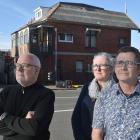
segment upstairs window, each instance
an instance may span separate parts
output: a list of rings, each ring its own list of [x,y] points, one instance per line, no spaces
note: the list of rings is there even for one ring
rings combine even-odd
[[[22,31],[20,34],[20,45],[23,45],[24,43],[24,36]]]
[[[14,33],[12,36],[12,47],[16,47],[16,35]]]
[[[18,33],[17,40],[17,44],[19,47],[20,43],[20,35]]]
[[[97,31],[91,30],[87,30],[89,31],[86,31],[85,43],[86,47],[87,47],[91,48],[96,47],[96,43]]]
[[[83,72],[83,62],[81,61],[76,61],[76,72]]]
[[[68,33],[59,33],[58,36],[58,41],[61,42],[66,42],[73,43],[73,35]]]
[[[42,10],[38,10],[35,14],[35,19],[37,20],[41,18],[42,16]]]
[[[123,37],[119,38],[119,44],[122,45],[126,45],[127,43],[127,39]]]
[[[28,31],[27,28],[24,32],[24,44],[26,44],[30,41],[28,41],[29,39],[28,35]]]
[[[44,30],[43,35],[43,43],[47,46],[52,46],[52,40],[53,40],[52,36],[52,32],[50,31]]]

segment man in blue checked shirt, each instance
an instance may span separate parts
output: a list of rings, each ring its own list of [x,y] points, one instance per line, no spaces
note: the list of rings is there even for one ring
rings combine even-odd
[[[111,88],[102,94],[101,95],[97,100],[95,106],[94,112],[93,123],[92,128],[93,126],[92,135],[92,140],[140,140],[140,84],[138,80],[138,75],[140,75],[140,54],[139,50],[133,47],[123,47],[119,50],[116,58],[115,67],[115,72],[119,82],[111,87]]]

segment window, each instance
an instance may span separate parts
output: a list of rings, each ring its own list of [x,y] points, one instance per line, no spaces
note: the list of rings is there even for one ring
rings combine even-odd
[[[85,44],[86,42],[86,47],[90,47],[91,48],[96,47],[96,41],[97,31],[89,30],[86,32],[86,35],[85,42],[86,40]]]
[[[21,46],[24,42],[24,39],[23,32],[21,32],[20,35],[20,44]]]
[[[20,37],[18,33],[17,40],[17,44],[19,47],[20,43]]]
[[[14,35],[16,34],[12,35],[12,47],[16,47],[16,35]]]
[[[52,32],[45,30],[44,29],[43,36],[43,41],[46,45],[46,47],[51,46],[52,46],[52,39],[53,41],[52,36]]]
[[[76,61],[76,72],[82,72],[83,70],[83,62],[81,61]]]
[[[27,44],[28,42],[28,30],[26,29],[24,33],[24,44]]]
[[[39,39],[38,35],[39,36],[37,31],[34,31],[31,36],[31,41],[33,44],[37,44],[38,42],[38,37]]]
[[[73,35],[68,33],[60,33],[59,32],[58,37],[59,42],[68,42],[73,43]]]
[[[121,45],[125,45],[127,43],[127,39],[122,37],[122,38],[119,39],[119,44]]]
[[[41,12],[40,10],[37,14],[38,18],[41,17]]]
[[[42,11],[40,10],[36,12],[35,15],[35,19],[37,20],[41,18],[42,16]]]

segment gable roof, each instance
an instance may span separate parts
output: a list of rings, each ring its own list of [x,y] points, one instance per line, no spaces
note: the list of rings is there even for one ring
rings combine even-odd
[[[48,16],[47,19],[61,21],[72,22],[88,24],[102,26],[118,27],[125,28],[129,29],[140,30],[140,29],[125,13],[106,10],[105,10],[102,8],[89,5],[85,4],[77,3],[72,3],[60,2],[52,6],[48,12]]]

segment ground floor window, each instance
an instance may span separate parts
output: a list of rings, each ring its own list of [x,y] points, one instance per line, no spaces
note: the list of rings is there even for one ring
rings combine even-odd
[[[76,72],[83,72],[83,62],[81,61],[76,61]]]

